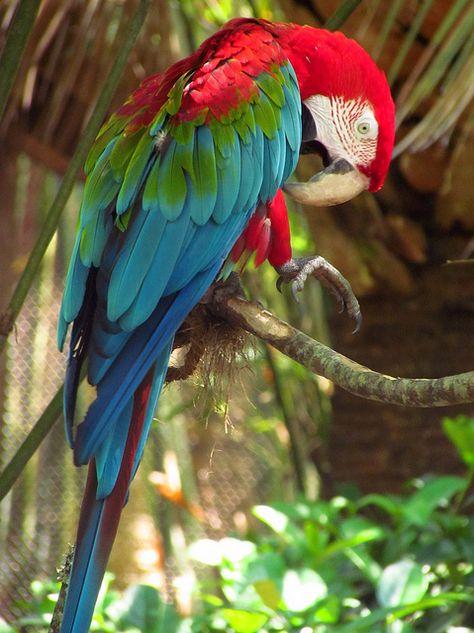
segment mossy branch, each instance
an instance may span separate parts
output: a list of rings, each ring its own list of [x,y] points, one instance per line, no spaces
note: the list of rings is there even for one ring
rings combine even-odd
[[[68,550],[65,555],[60,568],[57,571],[58,579],[61,583],[59,594],[55,605],[48,633],[58,633],[60,632],[64,609],[65,602],[70,579],[70,574],[74,557],[75,547],[69,544]]]
[[[373,371],[338,353],[308,336],[275,316],[256,302],[229,293],[223,285],[223,291],[215,291],[210,309],[221,317],[251,333],[318,375],[326,377],[340,387],[360,397],[381,402],[404,406],[431,408],[474,402],[474,371],[433,379],[420,379],[396,378]]]

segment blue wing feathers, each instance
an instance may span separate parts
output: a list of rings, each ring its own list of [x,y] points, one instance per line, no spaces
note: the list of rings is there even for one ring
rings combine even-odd
[[[284,130],[289,145],[293,153],[299,154],[298,153],[301,142],[301,113],[295,112],[293,104],[294,100],[289,90],[285,87],[286,104],[282,111],[282,115],[283,125],[281,129]]]
[[[123,329],[130,331],[148,318],[158,303],[181,252],[183,243],[189,239],[189,234],[194,232],[195,228],[185,212],[176,221],[167,223],[160,241],[160,246],[156,248],[153,260],[144,278],[141,286],[131,306],[118,320]]]
[[[78,314],[83,302],[87,279],[90,271],[90,268],[82,263],[79,255],[80,243],[79,235],[76,239],[71,257],[71,261],[65,283],[65,289],[62,302],[61,311],[62,316],[67,323],[72,322]],[[63,348],[61,343],[60,348]]]
[[[117,321],[128,309],[134,301],[145,278],[153,262],[166,227],[168,223],[156,207],[147,211],[141,210],[131,223],[126,235],[123,247],[115,261],[107,294],[107,308],[108,318],[112,321]]]
[[[279,150],[279,155],[278,168],[275,175],[276,179],[276,182],[284,182],[285,171],[287,167],[287,152],[288,146],[286,136],[284,131],[281,127],[277,133],[277,138],[274,142],[278,144]]]
[[[179,291],[189,283],[197,273],[196,268],[189,262],[199,261],[201,268],[205,269],[212,265],[216,258],[220,258],[222,251],[226,251],[230,250],[237,238],[242,232],[246,225],[245,214],[241,215],[234,214],[227,222],[228,234],[226,238],[223,237],[220,225],[214,222],[210,222],[204,227],[196,233],[194,238],[185,251],[180,259],[176,263],[175,267],[166,287],[164,293],[167,294]]]
[[[225,222],[236,207],[240,189],[242,169],[240,144],[234,131],[232,147],[232,154],[217,160],[217,194],[213,217],[216,222],[220,224]]]
[[[113,226],[113,223],[111,211],[105,210],[98,214],[97,220],[89,226],[82,233],[80,248],[81,260],[88,266],[93,266],[97,267],[101,264],[101,259],[104,248]]]
[[[72,571],[68,589],[63,618],[61,625],[61,633],[72,633],[76,631],[85,632],[89,631],[90,614],[93,610],[102,579],[99,567],[94,565],[95,544],[104,508],[104,500],[96,501],[90,474],[93,466],[91,466],[80,515],[87,516],[88,522],[82,521],[83,537],[80,544],[76,545]]]
[[[159,203],[158,188],[158,177],[161,167],[161,154],[158,153],[149,170],[143,190],[142,199],[142,207],[144,211],[155,210],[159,212],[160,207]]]
[[[249,198],[252,194],[253,185],[255,173],[255,166],[253,160],[253,155],[251,147],[246,144],[241,144],[240,151],[241,158],[240,177],[240,181],[238,195],[233,207],[232,213],[240,213],[246,208],[246,204]]]

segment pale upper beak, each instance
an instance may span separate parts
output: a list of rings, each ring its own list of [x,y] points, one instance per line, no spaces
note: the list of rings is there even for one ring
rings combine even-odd
[[[317,206],[333,206],[350,200],[369,188],[369,178],[354,167],[344,158],[337,158],[323,170],[314,175],[310,180],[304,183],[287,183],[282,187],[289,195],[302,204]]]

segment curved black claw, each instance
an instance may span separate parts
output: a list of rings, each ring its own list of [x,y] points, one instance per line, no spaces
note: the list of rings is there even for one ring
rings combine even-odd
[[[302,291],[308,276],[312,276],[319,280],[321,284],[329,290],[340,304],[340,312],[347,310],[350,317],[354,319],[355,323],[354,333],[357,333],[361,328],[362,317],[359,304],[348,281],[338,270],[322,257],[317,256],[313,257],[308,257],[292,259],[276,269],[279,275],[280,275],[276,283],[277,289],[281,292],[282,283],[291,283],[291,289],[292,295],[296,302],[299,302],[298,293]]]

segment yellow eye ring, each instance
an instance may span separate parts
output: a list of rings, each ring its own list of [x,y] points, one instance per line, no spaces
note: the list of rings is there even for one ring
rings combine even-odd
[[[370,131],[371,129],[370,122],[366,121],[362,121],[357,124],[357,131],[362,135],[367,135]]]

